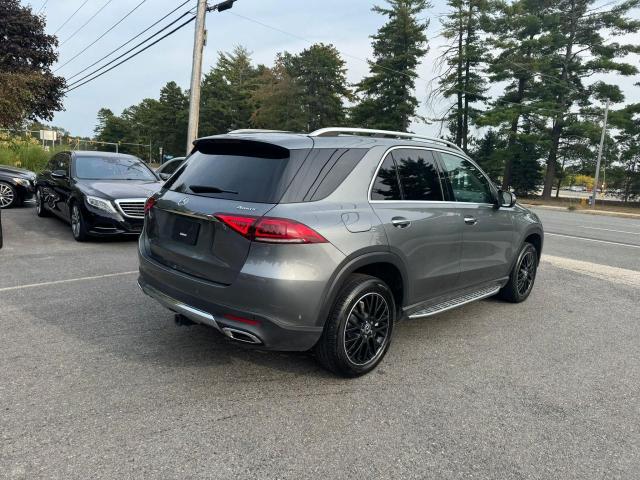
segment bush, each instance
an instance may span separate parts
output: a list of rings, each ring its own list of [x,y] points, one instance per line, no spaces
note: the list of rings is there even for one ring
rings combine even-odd
[[[48,160],[60,147],[46,152],[35,138],[20,136],[11,136],[5,133],[0,132],[0,164],[18,167],[38,172],[44,169]]]

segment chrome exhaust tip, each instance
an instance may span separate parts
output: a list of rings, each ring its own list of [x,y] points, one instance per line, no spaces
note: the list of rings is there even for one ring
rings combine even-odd
[[[229,338],[233,340],[245,343],[254,344],[262,344],[262,342],[259,338],[252,334],[246,331],[236,329],[228,327],[223,327],[222,332]]]

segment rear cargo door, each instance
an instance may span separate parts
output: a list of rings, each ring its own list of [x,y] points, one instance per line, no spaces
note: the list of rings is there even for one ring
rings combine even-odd
[[[195,277],[225,285],[233,283],[243,266],[249,251],[251,241],[218,220],[215,216],[220,214],[259,217],[264,215],[277,204],[308,153],[306,149],[290,150],[266,143],[246,141],[213,141],[197,145],[198,150],[192,154],[165,186],[153,209],[147,215],[145,227],[151,255],[157,261],[171,268]]]

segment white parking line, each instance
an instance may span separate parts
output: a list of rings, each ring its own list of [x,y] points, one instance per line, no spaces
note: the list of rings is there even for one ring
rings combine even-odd
[[[613,283],[622,284],[633,287],[640,288],[640,271],[632,270],[589,262],[542,254],[542,262],[562,269],[569,270],[596,278],[608,281]]]
[[[555,233],[545,232],[545,236],[555,236],[587,241],[615,245],[633,248],[640,248],[640,245],[637,245],[617,242],[602,240],[594,239],[583,237]]]
[[[120,276],[129,275],[138,273],[138,269],[134,271],[130,271],[108,274],[94,276],[75,278],[53,281],[22,285],[0,288],[0,293],[2,292],[30,288],[53,285],[65,283],[84,281],[113,277]]]
[[[640,232],[636,232],[624,231],[612,229],[595,227],[584,226],[580,226],[581,228],[597,230],[614,232],[619,233],[629,234],[636,235],[640,235]]]

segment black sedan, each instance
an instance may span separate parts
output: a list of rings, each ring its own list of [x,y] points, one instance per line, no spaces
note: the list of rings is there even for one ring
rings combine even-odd
[[[140,234],[144,220],[144,206],[146,199],[162,187],[162,183],[157,175],[140,159],[131,155],[89,151],[60,152],[52,157],[46,168],[36,179],[36,211],[39,217],[46,216],[52,213],[71,224],[73,236],[78,241],[83,241],[92,236],[110,236],[124,234]]]
[[[9,208],[21,205],[23,201],[32,198],[34,190],[34,181],[37,176],[33,172],[19,168],[2,165],[0,165],[0,209]]]

